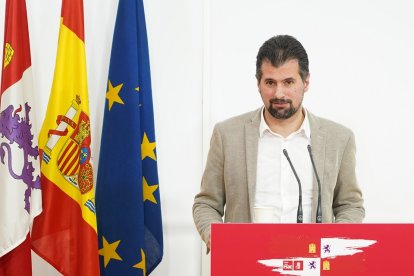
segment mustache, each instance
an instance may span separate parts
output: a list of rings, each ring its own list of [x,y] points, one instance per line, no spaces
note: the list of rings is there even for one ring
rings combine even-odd
[[[292,100],[288,99],[282,99],[272,98],[274,99],[270,99],[269,101],[272,105],[273,103],[280,104],[285,103],[292,104]]]

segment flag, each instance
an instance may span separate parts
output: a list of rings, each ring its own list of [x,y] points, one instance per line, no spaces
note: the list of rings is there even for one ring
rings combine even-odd
[[[41,212],[41,198],[38,150],[36,138],[37,134],[34,112],[34,95],[32,87],[31,57],[25,0],[7,0],[6,5],[2,73],[0,99],[0,275],[31,275],[31,260],[29,230],[34,217]]]
[[[96,220],[94,198],[93,171],[91,163],[91,141],[88,92],[84,37],[83,0],[63,0],[62,5],[57,55],[53,83],[46,113],[39,137],[39,145],[41,157],[41,178],[43,201],[43,213],[34,220],[32,235],[32,247],[34,251],[64,275],[98,275],[99,271]]]
[[[142,0],[120,0],[117,13],[110,63],[98,172],[96,198],[99,244],[99,252],[102,275],[149,275],[160,262],[163,254],[163,242],[160,197],[158,182],[156,145],[155,138],[149,58],[144,11]]]

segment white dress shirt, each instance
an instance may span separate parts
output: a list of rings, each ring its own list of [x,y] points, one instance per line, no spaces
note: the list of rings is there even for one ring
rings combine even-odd
[[[255,199],[254,207],[270,208],[273,215],[270,222],[281,223],[296,223],[297,219],[297,212],[299,197],[299,190],[298,183],[290,166],[286,158],[283,153],[283,149],[286,149],[293,165],[301,182],[302,190],[303,222],[307,223],[311,222],[311,218],[313,182],[313,173],[311,161],[308,152],[307,147],[310,143],[310,128],[307,113],[303,108],[305,117],[303,122],[299,129],[285,138],[278,134],[271,131],[264,119],[264,109],[262,109],[260,126],[259,130],[260,134],[258,148],[257,173]]]

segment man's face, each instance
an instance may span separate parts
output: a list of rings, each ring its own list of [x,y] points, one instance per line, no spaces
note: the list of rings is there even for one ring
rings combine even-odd
[[[309,74],[304,81],[300,78],[298,60],[293,59],[287,61],[279,67],[275,67],[268,61],[263,61],[261,68],[262,72],[262,76],[258,85],[262,100],[268,113],[276,119],[287,119],[291,117],[300,109],[305,91],[307,91],[309,83]]]

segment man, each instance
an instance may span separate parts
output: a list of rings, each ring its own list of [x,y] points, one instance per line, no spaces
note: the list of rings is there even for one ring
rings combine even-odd
[[[361,191],[357,183],[355,171],[355,144],[353,132],[345,127],[331,121],[315,116],[302,106],[303,97],[309,86],[308,56],[300,42],[288,35],[282,35],[271,38],[263,44],[258,53],[256,64],[256,74],[258,89],[264,105],[259,109],[227,120],[216,125],[214,129],[205,170],[202,179],[200,193],[196,195],[193,207],[194,220],[199,233],[209,249],[210,245],[210,224],[227,222],[247,223],[257,221],[254,217],[254,210],[263,207],[271,209],[271,222],[294,223],[300,218],[306,223],[315,222],[319,194],[316,174],[320,175],[322,223],[361,222],[365,215]],[[303,206],[303,214],[298,215],[299,184],[285,154],[284,149],[290,158],[300,180]],[[316,173],[313,171],[310,153],[313,155]]]

